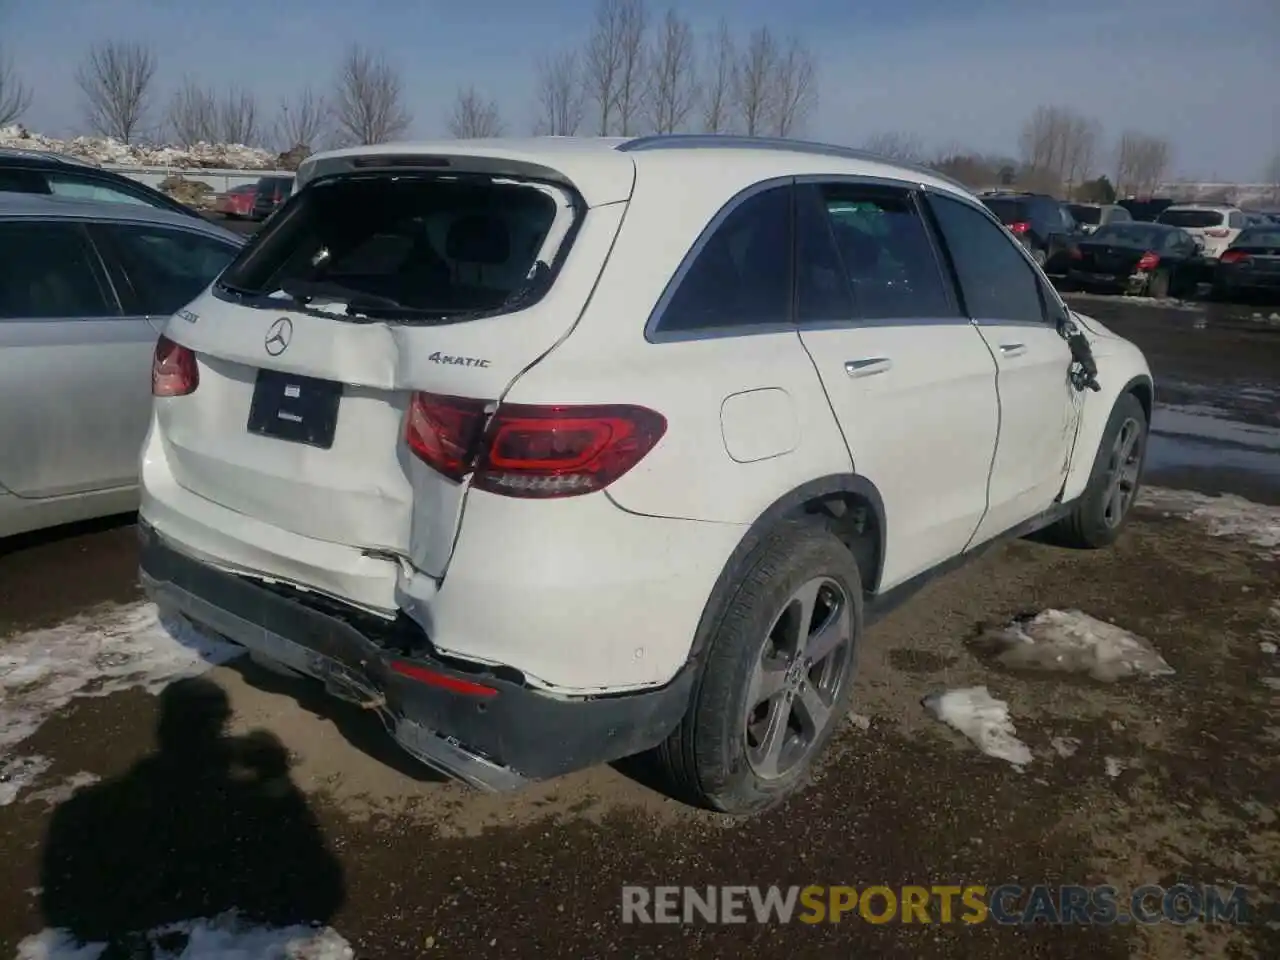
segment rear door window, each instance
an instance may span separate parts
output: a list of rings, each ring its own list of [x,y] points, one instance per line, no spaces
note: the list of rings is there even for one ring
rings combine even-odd
[[[802,210],[814,203],[826,220],[826,228],[833,241],[843,280],[851,292],[854,312],[862,319],[924,319],[959,315],[947,292],[947,286],[927,228],[910,190],[837,183],[803,187],[798,195],[797,225],[804,225]],[[811,266],[802,255],[806,244],[801,238],[798,245],[798,263],[803,271]],[[803,301],[797,301],[800,321],[819,319],[807,313]],[[797,290],[803,292],[808,285],[803,274],[797,277]]]
[[[23,193],[45,195],[50,194],[50,188],[45,175],[37,171],[0,167],[0,192],[7,193]]]
[[[556,255],[542,249],[561,208],[550,193],[533,185],[411,177],[367,176],[311,184],[277,213],[246,251],[225,273],[221,283],[238,292],[346,302],[355,311],[397,316],[428,312],[444,317],[515,309],[531,302],[548,285],[555,263],[539,263],[539,257]]]
[[[978,320],[1016,322],[1045,321],[1045,304],[1037,275],[1013,240],[986,217],[962,202],[934,194],[928,201],[935,215],[960,284],[968,316]]]
[[[751,327],[785,325],[791,323],[792,271],[791,186],[780,186],[763,190],[739,202],[721,221],[696,254],[661,313],[656,332],[681,333]]]
[[[117,264],[132,295],[131,312],[140,315],[163,316],[173,314],[200,294],[237,254],[237,246],[192,232],[172,228],[130,224],[102,223],[91,226],[91,232],[106,256]]]
[[[168,209],[140,192],[135,193],[114,184],[108,184],[96,179],[61,173],[49,173],[47,177],[51,191],[55,196],[59,196],[96,202],[121,203]]]
[[[118,317],[120,312],[96,254],[82,226],[71,222],[0,221],[0,320],[45,319],[90,319]]]

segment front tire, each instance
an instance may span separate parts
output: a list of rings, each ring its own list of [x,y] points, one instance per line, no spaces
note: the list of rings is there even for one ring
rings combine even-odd
[[[823,526],[786,521],[764,539],[748,557],[709,641],[701,676],[684,719],[657,752],[657,759],[675,792],[692,803],[729,814],[750,814],[766,809],[798,790],[847,712],[855,674],[857,646],[862,627],[862,585],[858,567],[848,548]]]
[[[1117,400],[1107,424],[1086,489],[1069,514],[1050,529],[1052,539],[1065,546],[1086,549],[1097,549],[1114,543],[1126,523],[1141,486],[1141,477],[1147,447],[1148,425],[1145,409],[1135,395],[1127,392]]]

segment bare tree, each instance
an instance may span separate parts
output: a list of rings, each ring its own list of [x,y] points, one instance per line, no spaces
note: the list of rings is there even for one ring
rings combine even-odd
[[[773,34],[767,27],[761,27],[751,34],[746,47],[737,59],[733,74],[733,99],[737,114],[747,135],[753,136],[762,134],[776,110],[777,91],[774,84],[780,57]]]
[[[1097,151],[1102,135],[1101,124],[1096,120],[1076,115],[1071,121],[1064,153],[1063,178],[1071,191],[1089,181],[1093,172]]]
[[[647,118],[652,129],[659,134],[672,134],[682,127],[695,106],[698,94],[693,33],[688,21],[681,19],[674,9],[669,9],[661,23],[650,59],[652,73],[649,88]]]
[[[451,115],[447,123],[451,135],[459,139],[478,139],[498,137],[502,134],[503,127],[498,106],[495,100],[484,98],[473,86],[458,91]]]
[[[863,145],[863,149],[891,160],[909,163],[920,163],[924,157],[924,148],[919,138],[913,134],[889,131],[871,137]]]
[[[536,93],[538,115],[534,125],[534,132],[539,135],[570,136],[576,134],[583,120],[586,96],[583,83],[581,62],[576,52],[566,51],[540,61],[537,66]]]
[[[777,60],[773,82],[771,126],[774,133],[781,138],[791,136],[805,121],[817,103],[817,72],[816,59],[811,50],[797,38],[792,38]]]
[[[218,115],[217,105],[212,93],[187,77],[170,99],[167,111],[168,125],[175,140],[183,146],[189,147],[200,142],[211,142],[215,140]]]
[[[21,80],[14,69],[11,60],[0,49],[0,127],[16,122],[30,106],[32,95],[31,90]]]
[[[1043,188],[1058,189],[1065,183],[1069,189],[1087,180],[1092,171],[1101,130],[1097,121],[1062,106],[1040,106],[1025,122],[1019,139],[1023,162],[1028,169],[1028,175]]]
[[[1280,152],[1271,157],[1264,170],[1264,181],[1270,186],[1271,204],[1280,204]]]
[[[403,134],[411,124],[412,117],[403,104],[402,80],[398,72],[381,54],[354,44],[348,48],[339,70],[334,93],[334,117],[341,140],[353,144],[375,144],[390,141]]]
[[[224,143],[255,145],[261,138],[259,110],[256,97],[247,90],[240,88],[231,88],[226,93],[218,107],[217,141]]]
[[[1127,130],[1122,133],[1116,148],[1116,189],[1118,195],[1149,195],[1158,188],[1169,168],[1172,158],[1171,144],[1163,138],[1147,135],[1135,130]]]
[[[323,97],[314,93],[310,87],[304,87],[294,98],[281,101],[274,124],[273,142],[281,151],[288,151],[300,147],[305,148],[308,152],[318,147],[327,135],[330,116],[329,105]]]
[[[732,34],[726,21],[721,20],[709,45],[708,65],[705,72],[706,82],[704,92],[703,129],[709,133],[723,133],[731,129],[734,104],[734,80],[737,55]]]
[[[144,44],[119,41],[107,41],[91,47],[85,60],[76,71],[76,82],[82,94],[85,119],[96,133],[130,143],[138,132],[149,107],[151,90],[157,64],[154,52]]]
[[[596,107],[597,133],[604,137],[616,132],[628,135],[644,96],[644,38],[647,25],[647,8],[644,0],[598,0],[591,36],[587,40],[583,79],[587,94]]]

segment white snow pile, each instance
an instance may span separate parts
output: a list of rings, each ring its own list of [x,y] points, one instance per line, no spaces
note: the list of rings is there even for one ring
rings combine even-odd
[[[1147,640],[1117,626],[1097,619],[1078,610],[1047,609],[1032,617],[1018,618],[1005,627],[987,631],[974,641],[974,645],[1004,666],[1015,669],[1036,669],[1058,672],[1085,673],[1100,681],[1109,682],[1136,675],[1159,676],[1174,674],[1173,670]]]
[[[958,731],[970,740],[986,755],[1005,760],[1020,770],[1032,760],[1031,749],[1017,738],[1006,702],[993,698],[985,686],[950,690],[925,697],[923,706],[939,720]]]
[[[104,696],[137,686],[153,694],[176,679],[194,676],[239,655],[242,649],[198,631],[186,621],[161,621],[155,605],[142,602],[124,606],[110,606],[46,629],[20,634],[0,643],[0,806],[12,803],[19,793],[49,768],[48,759],[17,755],[13,749],[37,730],[46,719],[78,697]]]
[[[211,144],[202,142],[189,147],[126,144],[111,138],[82,136],[64,140],[29,132],[17,124],[0,127],[0,147],[58,153],[95,164],[139,165],[187,169],[196,168],[223,169],[273,169],[276,165],[276,155],[264,150],[240,144]]]
[[[1280,507],[1259,504],[1234,495],[1210,496],[1190,491],[1145,486],[1140,493],[1138,505],[1196,521],[1203,524],[1211,535],[1239,538],[1243,539],[1275,556],[1280,558]]]
[[[245,922],[232,911],[216,917],[172,924],[147,933],[148,956],[154,960],[352,960],[355,951],[346,940],[329,927],[294,926],[282,928],[259,927]],[[106,944],[95,943],[80,945],[66,931],[46,930],[19,942],[16,960],[97,960],[107,948]]]

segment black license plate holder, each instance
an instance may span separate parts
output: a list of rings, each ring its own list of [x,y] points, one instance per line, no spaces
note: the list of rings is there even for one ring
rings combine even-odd
[[[246,427],[250,433],[324,449],[332,448],[343,387],[342,383],[271,370],[263,369],[258,372]]]

